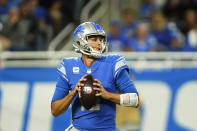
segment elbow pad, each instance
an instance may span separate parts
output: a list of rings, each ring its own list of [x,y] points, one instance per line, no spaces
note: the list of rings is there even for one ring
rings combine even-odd
[[[138,103],[138,97],[136,93],[124,93],[126,94],[121,94],[120,97],[120,105],[122,106],[137,107]]]

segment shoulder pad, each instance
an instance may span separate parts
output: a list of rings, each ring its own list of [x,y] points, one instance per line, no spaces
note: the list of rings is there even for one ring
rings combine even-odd
[[[57,68],[58,72],[60,75],[61,76],[68,81],[68,72],[66,72],[70,70],[65,67],[68,66],[72,64],[77,61],[77,57],[72,57],[70,58],[63,58],[61,62],[60,63]]]
[[[112,54],[108,55],[105,56],[106,61],[114,62],[118,61],[123,58],[124,58],[122,55]]]

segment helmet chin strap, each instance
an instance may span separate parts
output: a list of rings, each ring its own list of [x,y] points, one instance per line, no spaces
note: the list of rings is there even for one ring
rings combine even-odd
[[[98,51],[93,49],[89,44],[88,42],[87,44],[89,48],[89,51],[87,51],[81,50],[82,53],[91,57],[96,58],[100,58],[102,56],[105,46],[103,42],[101,45],[101,50]]]
[[[80,54],[81,53],[88,56],[92,58],[99,58],[103,55],[100,53],[93,53],[95,52],[89,53],[82,50],[80,50]]]

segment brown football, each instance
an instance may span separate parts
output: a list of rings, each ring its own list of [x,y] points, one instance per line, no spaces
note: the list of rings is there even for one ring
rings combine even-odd
[[[83,106],[87,109],[89,110],[89,109],[95,105],[96,105],[96,101],[97,97],[95,96],[96,92],[96,91],[92,89],[94,88],[93,83],[94,79],[92,75],[88,75],[84,78],[88,79],[84,82],[84,86],[82,87],[81,88],[81,96],[80,101]]]

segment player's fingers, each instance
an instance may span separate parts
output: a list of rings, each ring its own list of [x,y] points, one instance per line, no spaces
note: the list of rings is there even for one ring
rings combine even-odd
[[[78,92],[79,98],[81,98],[81,94],[82,93]]]
[[[77,83],[75,87],[75,89],[76,87],[78,92],[78,88],[84,86],[82,84],[78,83]]]
[[[101,84],[99,83],[93,83],[94,86],[101,87]]]
[[[83,87],[85,85],[82,83],[78,83],[77,86],[79,87]]]
[[[77,89],[79,97],[80,99],[81,97],[81,87],[78,87]]]
[[[87,76],[88,75],[84,75],[84,76],[81,77],[83,78]]]
[[[85,77],[88,75],[83,75],[85,76],[82,76],[80,80],[77,82],[83,82],[87,80]]]
[[[81,90],[81,86],[78,86],[77,89],[78,92],[82,91]]]
[[[77,84],[79,85],[84,83],[87,79],[85,78],[81,78],[78,82]]]
[[[95,79],[94,80],[95,82],[101,84],[101,82],[99,80]]]
[[[99,88],[92,88],[96,91],[102,92],[101,91],[101,89]]]
[[[88,79],[84,78],[82,79],[81,80],[80,78],[79,83],[82,83],[86,81]]]
[[[96,93],[98,94],[94,94],[97,96],[102,96],[102,93]]]
[[[84,81],[85,80],[87,79],[85,77],[88,75],[83,75],[85,76],[82,76],[80,80]]]

